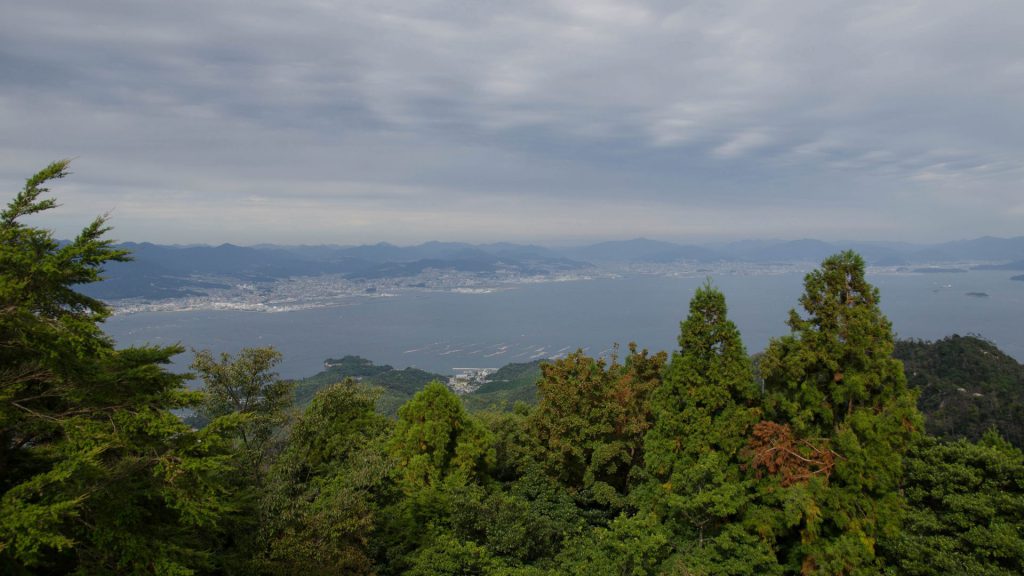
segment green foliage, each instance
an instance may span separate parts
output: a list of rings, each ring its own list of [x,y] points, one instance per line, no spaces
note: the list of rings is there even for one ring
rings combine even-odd
[[[585,533],[568,543],[559,558],[559,573],[575,576],[641,576],[652,574],[668,555],[670,548],[670,536],[667,530],[659,524],[654,515],[631,516],[621,515],[610,523],[607,528],[599,527]]]
[[[659,385],[666,356],[664,352],[651,355],[631,344],[625,362],[621,364],[614,360],[609,366],[578,351],[563,359],[542,366],[543,376],[538,384],[540,401],[530,418],[531,435],[536,443],[537,458],[546,472],[574,492],[579,500],[602,508],[619,509],[625,505],[625,498],[635,479],[634,469],[642,465],[643,439],[652,422],[650,399],[652,391]]]
[[[654,392],[652,401],[654,425],[644,438],[646,472],[651,481],[641,499],[644,507],[654,510],[677,535],[677,569],[696,574],[728,574],[766,572],[764,559],[771,555],[762,539],[744,533],[739,523],[753,496],[753,485],[743,474],[740,452],[761,412],[754,404],[758,396],[750,362],[737,329],[728,319],[724,295],[708,283],[698,289],[690,303],[689,315],[681,324],[680,351],[674,353],[662,383]],[[741,571],[729,570],[724,564],[726,557],[745,568]]]
[[[506,486],[488,491],[480,490],[465,495],[452,512],[451,531],[462,538],[482,544],[492,556],[512,565],[543,564],[549,563],[561,549],[563,540],[569,535],[581,533],[585,527],[582,515],[569,494],[536,471],[531,470],[518,480]]]
[[[494,451],[491,445],[491,436],[477,421],[466,412],[459,399],[444,384],[435,381],[427,385],[399,410],[397,424],[389,446],[392,456],[396,458],[401,471],[401,481],[406,490],[411,491],[444,483],[466,484],[484,478],[488,469],[494,462]]]
[[[501,566],[489,553],[486,548],[475,543],[460,540],[448,534],[440,534],[428,545],[419,550],[414,556],[412,565],[406,573],[410,576],[454,576],[487,575]]]
[[[395,369],[389,365],[376,365],[371,361],[361,357],[349,355],[339,359],[326,359],[325,370],[315,375],[297,381],[295,387],[295,402],[297,406],[306,406],[316,393],[326,387],[349,378],[355,379],[364,385],[379,388],[377,406],[380,413],[392,416],[396,415],[399,407],[415,393],[434,380],[445,380],[445,376],[428,372],[414,368]]]
[[[946,444],[929,438],[916,445],[908,455],[904,488],[910,507],[903,529],[894,539],[881,541],[890,563],[898,568],[900,575],[927,575],[939,573],[1000,576],[1024,573],[1024,454],[991,431],[977,444],[962,440]]]
[[[328,361],[328,370],[298,385],[306,408],[296,420],[289,417],[292,387],[272,373],[281,355],[269,348],[245,349],[236,357],[198,352],[192,367],[207,384],[204,392],[189,391],[165,366],[181,347],[116,349],[99,327],[110,312],[102,303],[75,292],[75,285],[97,281],[105,262],[127,260],[127,253],[111,248],[102,217],[65,246],[21,220],[54,207],[43,184],[66,175],[67,162],[57,162],[33,177],[0,215],[0,567],[4,574],[378,574],[523,576],[689,574],[1018,574],[1024,572],[1024,455],[991,431],[978,442],[943,443],[920,435],[921,420],[894,349],[891,327],[878,308],[878,292],[864,280],[863,260],[849,252],[829,258],[805,281],[804,315],[790,312],[791,335],[773,341],[757,364],[766,394],[760,394],[737,329],[727,318],[724,295],[708,284],[696,291],[671,361],[631,346],[624,362],[596,360],[578,352],[554,363],[509,365],[476,397],[477,406],[524,398],[535,381],[538,403],[471,415],[458,397],[427,372],[379,367],[356,356]],[[990,412],[1005,430],[1020,431],[1016,412],[999,412],[1019,392],[1020,368],[977,339],[951,338],[935,344],[905,343],[900,349],[939,431],[973,435],[993,417],[964,418],[964,411]],[[192,409],[209,423],[193,431],[174,414]],[[414,392],[391,420],[379,414],[383,394],[394,405]],[[950,389],[956,384],[987,399],[964,404]]]
[[[473,413],[478,419],[492,434],[495,453],[495,464],[490,471],[490,477],[500,481],[515,481],[528,469],[533,469],[534,443],[529,426],[531,407],[524,403],[516,403],[511,411],[482,411]]]
[[[1018,447],[1024,447],[1024,366],[989,342],[974,336],[953,335],[934,342],[914,341],[896,341],[894,357],[903,362],[909,386],[919,391],[918,406],[925,415],[926,430],[929,434],[948,439],[963,438],[978,440],[990,428],[995,426],[1005,438]]]
[[[204,398],[198,412],[207,420],[231,417],[235,423],[236,436],[240,444],[239,454],[244,462],[244,467],[259,485],[262,480],[267,462],[275,448],[275,440],[281,428],[287,423],[292,400],[292,384],[278,379],[272,369],[281,361],[281,354],[272,347],[243,349],[235,359],[228,353],[221,353],[219,361],[207,350],[196,352],[191,368],[198,373],[204,384]]]
[[[908,391],[900,362],[891,358],[893,339],[890,324],[878,308],[878,290],[864,280],[864,260],[850,251],[825,259],[821,268],[805,276],[805,294],[799,299],[808,316],[790,312],[791,336],[772,341],[760,364],[767,392],[766,409],[773,422],[756,427],[752,447],[754,464],[771,475],[763,488],[766,502],[778,507],[795,500],[797,513],[781,514],[775,536],[787,544],[788,569],[813,574],[867,574],[879,571],[874,542],[897,534],[903,501],[899,492],[903,455],[923,425],[912,393]]]
[[[75,292],[75,285],[98,281],[104,263],[127,260],[127,253],[110,247],[103,218],[96,219],[72,242],[61,246],[48,231],[26,226],[20,219],[57,206],[53,199],[40,199],[46,182],[67,175],[67,161],[54,163],[33,177],[0,216],[0,565],[9,573],[144,574],[188,574],[215,566],[223,528],[238,508],[228,494],[233,469],[225,440],[213,431],[193,432],[170,411],[195,406],[201,396],[186,390],[182,378],[163,369],[181,347],[115,349],[98,324],[111,313],[104,304]]]
[[[393,463],[386,453],[384,441],[391,424],[374,410],[376,399],[371,391],[347,380],[322,390],[291,429],[286,449],[272,468],[261,504],[261,553],[257,565],[260,571],[273,574],[370,574],[374,572],[369,537],[376,525],[379,505],[388,500]]]

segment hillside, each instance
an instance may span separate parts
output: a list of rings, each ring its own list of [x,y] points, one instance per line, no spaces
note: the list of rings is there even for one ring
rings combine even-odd
[[[943,438],[966,438],[977,441],[993,425],[1015,446],[1024,446],[1024,366],[998,349],[995,345],[979,337],[953,335],[934,342],[907,340],[897,342],[894,356],[904,362],[908,384],[919,392],[918,408],[925,414],[928,433]],[[358,356],[345,356],[339,359],[327,359],[323,372],[297,381],[295,396],[296,406],[306,406],[318,391],[330,384],[351,378],[380,390],[379,408],[382,413],[394,415],[398,407],[432,380],[447,382],[448,376],[412,368],[397,369],[389,365],[379,365]],[[508,364],[491,375],[488,382],[472,393],[460,397],[469,410],[510,409],[517,402],[533,404],[537,401],[537,382],[541,375],[540,365],[547,360]]]
[[[953,335],[934,342],[907,340],[897,342],[894,356],[903,361],[909,385],[919,391],[918,407],[926,415],[926,428],[929,433],[944,438],[967,438],[977,441],[989,427],[996,426],[1004,437],[1018,447],[1024,446],[1024,366],[998,349],[995,345],[979,337]]]
[[[326,359],[324,370],[314,375],[297,381],[295,391],[295,405],[300,406],[307,406],[317,392],[329,385],[350,378],[379,389],[381,395],[378,401],[378,409],[385,414],[395,414],[399,406],[428,383],[435,380],[448,381],[446,376],[409,367],[400,370],[388,365],[376,365],[371,361],[361,357],[348,355],[340,359]]]
[[[527,363],[515,363],[504,366],[490,376],[488,382],[472,393],[462,396],[463,402],[470,410],[477,410],[495,407],[509,409],[517,402],[535,403],[537,399],[537,382],[541,375],[540,365],[547,360],[538,360]]]
[[[379,411],[385,414],[394,415],[398,407],[432,380],[447,382],[448,376],[413,368],[396,369],[389,365],[376,365],[370,360],[357,356],[347,355],[341,358],[325,360],[325,369],[317,374],[296,381],[294,402],[298,406],[303,407],[308,405],[317,392],[334,383],[350,378],[377,389],[380,395],[378,403]],[[463,402],[469,409],[478,410],[492,408],[509,409],[517,402],[536,403],[536,383],[541,374],[540,367],[542,360],[532,362],[508,364],[492,374],[487,383],[472,393],[462,396]]]

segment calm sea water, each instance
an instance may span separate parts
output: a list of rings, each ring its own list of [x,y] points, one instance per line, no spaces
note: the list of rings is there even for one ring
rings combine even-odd
[[[183,343],[186,347],[236,353],[241,347],[273,345],[285,354],[278,371],[285,377],[300,377],[318,373],[325,358],[354,354],[397,367],[412,366],[447,374],[457,367],[499,367],[508,363],[557,356],[582,348],[592,355],[607,354],[616,341],[624,346],[631,341],[652,350],[672,350],[691,297],[704,278],[636,277],[527,285],[485,294],[407,292],[393,297],[354,298],[350,305],[279,313],[224,311],[153,312],[114,316],[105,327],[120,345]],[[1008,280],[1012,273],[989,271],[943,274],[875,274],[868,279],[881,290],[882,306],[900,337],[935,339],[954,333],[982,335],[1019,360],[1024,359],[1024,282]],[[731,318],[737,324],[751,353],[764,349],[770,338],[788,333],[785,320],[802,292],[802,273],[772,275],[722,275],[712,279],[727,297]],[[175,362],[180,366],[187,365],[192,355],[188,352]],[[968,296],[968,292],[987,293],[987,297]]]

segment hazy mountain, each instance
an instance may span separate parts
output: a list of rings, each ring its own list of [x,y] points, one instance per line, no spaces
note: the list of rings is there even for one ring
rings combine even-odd
[[[595,262],[668,262],[684,260],[707,261],[714,261],[722,259],[721,255],[713,250],[699,246],[683,245],[643,238],[631,239],[633,240],[603,242],[591,245],[565,249],[561,251],[565,256],[574,259]]]
[[[975,239],[950,242],[923,248],[912,255],[919,261],[979,260],[988,260],[993,261],[1004,260],[1009,261],[1024,260],[1024,235],[1012,238],[983,237]]]
[[[831,244],[819,240],[809,239],[801,239],[776,244],[768,246],[749,255],[745,259],[761,262],[767,261],[786,262],[801,261],[818,262],[843,249]]]
[[[428,242],[417,246],[401,247],[385,243],[363,246],[301,246],[285,247],[270,245],[243,247],[230,244],[215,246],[170,246],[147,243],[127,243],[119,246],[131,251],[134,260],[129,263],[113,263],[106,266],[104,282],[86,287],[85,293],[107,300],[127,298],[160,299],[198,295],[208,288],[225,288],[236,282],[254,283],[267,282],[284,278],[339,274],[351,279],[376,279],[415,276],[429,269],[447,270],[482,275],[511,272],[527,275],[541,275],[563,270],[572,270],[589,266],[566,258],[545,248],[504,243],[477,246],[463,243]]]
[[[640,238],[559,249],[509,243],[472,244],[434,241],[412,246],[398,246],[387,243],[358,246],[285,246],[265,245],[246,247],[227,244],[216,246],[170,246],[147,243],[127,243],[120,246],[130,250],[135,260],[128,264],[112,263],[106,268],[107,281],[85,288],[86,293],[105,299],[141,297],[149,299],[168,298],[201,294],[204,289],[226,287],[225,282],[266,282],[284,278],[336,274],[352,279],[368,280],[416,276],[429,269],[453,271],[483,276],[510,273],[534,276],[585,268],[594,263],[651,263],[736,261],[758,263],[816,262],[845,249],[857,250],[870,265],[899,266],[958,261],[986,261],[1002,263],[978,266],[987,269],[1024,270],[1024,236],[1006,239],[990,237],[926,246],[887,242],[825,242],[817,239],[783,240],[753,240],[697,246]]]

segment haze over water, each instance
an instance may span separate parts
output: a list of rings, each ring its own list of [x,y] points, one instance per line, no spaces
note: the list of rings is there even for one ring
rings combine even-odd
[[[409,365],[446,374],[456,367],[499,367],[508,363],[562,355],[582,347],[590,355],[608,354],[616,341],[624,348],[631,340],[651,350],[675,350],[680,321],[686,316],[691,295],[705,278],[689,277],[633,277],[523,285],[507,290],[478,294],[410,292],[390,297],[356,298],[351,305],[276,313],[229,311],[149,312],[114,316],[105,327],[121,346],[146,343],[165,344],[180,342],[187,347],[235,353],[243,347],[273,345],[285,354],[279,371],[283,377],[305,377],[319,371],[325,358],[354,354],[401,368]],[[1010,281],[1008,272],[972,271],[968,273],[930,274],[869,274],[869,280],[881,290],[882,307],[900,338],[937,339],[954,333],[982,335],[1019,360],[1024,359],[1024,283]],[[726,295],[731,319],[738,325],[750,353],[762,350],[771,338],[789,333],[784,321],[802,293],[802,273],[770,275],[722,275],[711,279]],[[192,354],[186,352],[177,362],[186,366]],[[987,297],[968,296],[968,292],[987,293]]]

